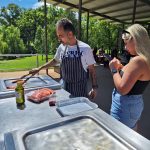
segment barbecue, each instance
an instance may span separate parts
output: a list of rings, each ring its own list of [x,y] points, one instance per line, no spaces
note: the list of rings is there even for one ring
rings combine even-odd
[[[35,90],[43,88],[49,88],[53,90],[60,89],[61,87],[60,83],[57,82],[49,76],[47,75],[37,75],[33,76],[29,78],[26,77],[21,80],[24,80],[25,82],[23,85],[25,90],[25,94],[26,93],[32,90]],[[16,85],[16,81],[20,80],[20,78],[10,78],[8,79],[0,79],[0,99],[3,98],[14,96],[15,96],[15,90],[14,90],[17,84]]]

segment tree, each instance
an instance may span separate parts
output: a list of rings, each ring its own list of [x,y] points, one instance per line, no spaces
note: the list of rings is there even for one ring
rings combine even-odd
[[[112,24],[108,22],[103,20],[99,20],[95,18],[90,18],[89,21],[89,38],[88,42],[89,40],[89,45],[92,47],[96,47],[101,48],[103,45],[104,49],[106,49],[110,51],[115,44],[116,46],[118,34],[118,29],[121,27],[118,25]],[[86,41],[86,16],[83,16],[82,23],[82,40],[85,41]]]
[[[23,43],[22,39],[20,39],[20,33],[19,29],[15,27],[12,25],[8,27],[4,27],[4,26],[0,28],[0,35],[2,46],[1,44],[2,50],[1,52],[4,54],[11,54],[26,53],[24,44]]]
[[[17,26],[19,27],[21,35],[22,40],[23,38],[24,43],[29,51],[32,52],[33,50],[32,43],[34,43],[36,31],[38,26],[39,26],[43,27],[44,25],[44,13],[39,10],[33,10],[29,9],[31,10],[27,10],[23,13],[21,15],[17,22]]]
[[[34,46],[36,50],[36,53],[43,54],[44,50],[44,44],[43,40],[44,34],[44,28],[43,30],[41,26],[38,26],[36,33],[34,42]]]
[[[3,25],[9,26],[12,25],[16,26],[16,22],[17,20],[20,16],[20,15],[23,11],[23,9],[22,9],[18,6],[15,4],[10,4],[6,7],[2,7],[1,9],[0,16],[0,24]]]

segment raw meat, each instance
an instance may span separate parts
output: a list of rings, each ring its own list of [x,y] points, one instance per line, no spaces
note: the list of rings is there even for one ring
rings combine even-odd
[[[17,87],[13,86],[7,86],[7,89],[15,89]]]
[[[35,102],[39,102],[43,101],[47,99],[53,94],[56,92],[48,88],[42,88],[44,89],[40,89],[33,91],[31,91],[31,92],[27,94],[27,98],[30,100],[34,101]]]

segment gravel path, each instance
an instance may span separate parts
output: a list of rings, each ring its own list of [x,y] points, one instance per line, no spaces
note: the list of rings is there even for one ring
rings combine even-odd
[[[0,72],[0,78],[7,78],[20,77],[26,74],[28,74],[28,71],[19,71],[15,72]],[[54,69],[50,69],[49,68],[48,73],[52,78],[59,78],[60,76],[58,73],[54,72]],[[40,74],[46,74],[46,72],[47,71],[43,70],[38,73]]]

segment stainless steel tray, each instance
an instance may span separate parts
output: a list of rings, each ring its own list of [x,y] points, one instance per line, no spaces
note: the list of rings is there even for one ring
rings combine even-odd
[[[2,141],[0,141],[0,150],[5,150],[4,147],[4,142]]]
[[[28,80],[25,84],[25,91],[35,90],[36,89],[45,87],[50,88],[54,90],[59,89],[61,88],[61,84],[57,82],[53,79],[50,77],[46,75],[41,75],[33,77],[32,78]],[[15,96],[15,92],[14,89],[10,89],[7,87],[16,86],[16,83],[12,83],[12,81],[16,80],[18,78],[12,78],[8,79],[1,79],[0,82],[0,99]]]
[[[91,102],[88,98],[82,97],[75,97],[77,98],[72,98],[60,101],[58,101],[56,102],[57,110],[62,116],[67,116],[71,115],[85,111],[86,111],[98,108],[98,105],[95,103]]]
[[[24,139],[24,143],[27,150],[35,150],[39,149],[46,150],[52,150],[56,149],[61,150],[76,150],[74,149],[83,150],[94,150],[98,149],[111,150],[126,150],[128,149],[124,144],[119,141],[106,131],[96,122],[92,119],[83,117],[84,118],[77,118],[72,120],[64,125],[46,130],[45,131],[37,132],[38,131],[33,132],[29,132],[25,134]]]
[[[28,80],[24,85],[24,88],[28,88],[39,87],[46,86],[48,83],[40,77],[38,75],[37,77],[33,77]],[[8,87],[14,86],[15,88],[16,84],[17,83],[13,83],[11,82],[17,79],[7,79],[5,80],[4,81],[5,87],[9,90],[15,90],[13,89],[9,89]]]
[[[27,130],[23,132],[17,133],[12,136],[8,133],[9,134],[5,134],[5,140],[6,150],[8,150],[7,147],[14,147],[16,148],[12,150],[95,150],[99,149],[106,150],[132,150],[136,149],[134,148],[129,144],[128,144],[122,139],[111,132],[104,126],[94,118],[90,116],[78,116],[80,117],[76,117],[55,123],[52,124],[47,126],[41,127],[35,129]],[[14,142],[14,145],[8,146],[11,143],[8,141]],[[14,137],[15,141],[12,140]]]

